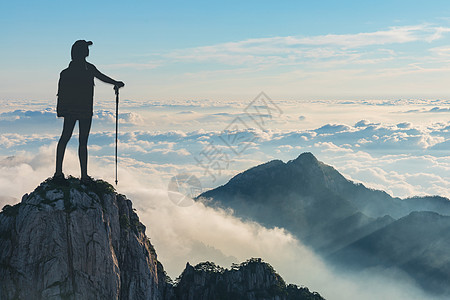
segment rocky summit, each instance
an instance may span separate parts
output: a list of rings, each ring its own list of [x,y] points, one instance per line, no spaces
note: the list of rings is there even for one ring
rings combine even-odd
[[[179,278],[174,282],[167,276],[162,265],[157,259],[156,252],[145,232],[145,228],[132,208],[132,202],[123,195],[118,194],[110,184],[100,179],[86,186],[75,178],[70,178],[62,184],[49,179],[45,181],[30,194],[24,195],[20,203],[13,206],[6,205],[0,214],[0,300],[17,299],[121,299],[125,300],[156,299],[160,300],[195,299],[265,299],[269,300],[300,299],[322,299],[318,293],[311,293],[308,289],[286,284],[271,266],[259,260],[251,260],[229,270],[219,268],[206,268],[214,263],[204,263],[193,267],[188,264]]]
[[[274,300],[288,299],[309,300],[324,300],[318,293],[310,292],[308,288],[294,285],[287,285],[281,277],[274,270],[270,265],[261,261],[261,259],[253,258],[239,265],[235,264],[230,270],[225,269],[210,262],[201,263],[195,266],[188,264],[178,280],[175,290],[178,299],[183,300],[208,299],[225,300],[231,299],[236,300],[255,300],[259,299]]]
[[[0,299],[160,299],[164,296],[166,276],[153,247],[145,234],[145,228],[132,208],[132,203],[125,196],[116,194],[112,186],[103,181],[97,181],[89,186],[81,185],[77,179],[71,178],[62,186],[55,185],[50,179],[44,182],[29,195],[24,195],[21,202],[14,206],[5,206],[0,216]]]

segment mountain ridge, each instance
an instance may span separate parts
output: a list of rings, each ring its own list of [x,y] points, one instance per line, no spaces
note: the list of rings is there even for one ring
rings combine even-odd
[[[191,266],[188,262],[174,290],[176,295],[182,295],[179,299],[203,299],[226,300],[231,299],[236,300],[243,299],[277,299],[275,295],[284,295],[286,299],[311,300],[324,300],[317,292],[310,292],[308,288],[304,287],[299,287],[291,284],[287,285],[281,277],[273,269],[270,265],[257,258],[252,258],[238,265],[234,263],[230,269],[225,269],[210,262],[206,262]],[[233,290],[226,287],[233,285]]]
[[[378,234],[386,228],[396,228],[397,222],[412,222],[408,216],[413,216],[430,211],[444,217],[450,216],[450,202],[448,198],[436,196],[414,197],[403,199],[392,197],[384,191],[367,188],[361,183],[355,183],[342,176],[336,169],[317,160],[312,153],[302,153],[295,159],[285,163],[279,160],[271,161],[249,169],[237,175],[221,186],[203,193],[197,197],[195,201],[203,201],[207,205],[231,209],[236,216],[258,222],[269,227],[280,227],[287,230],[330,262],[336,263],[345,256],[351,259],[354,247],[365,238]],[[426,290],[450,295],[450,287],[445,287],[445,279],[450,270],[447,266],[448,255],[441,255],[443,262],[441,266],[436,266],[432,260],[431,253],[450,249],[446,242],[434,235],[439,249],[429,249],[422,245],[423,251],[428,251],[423,258],[412,257],[412,253],[403,248],[405,258],[408,258],[409,265],[394,265],[404,270]],[[425,272],[431,278],[424,283],[424,277],[417,275],[421,266],[433,268],[434,272]],[[380,254],[370,252],[370,248],[364,248],[365,254],[380,262],[379,266],[389,267],[385,264],[382,264]],[[430,222],[421,225],[433,228],[437,219],[424,219]],[[391,251],[390,255],[394,256],[395,249],[388,247],[389,241],[385,242],[386,251]],[[420,235],[409,232],[409,238],[421,239]],[[359,269],[368,268],[362,260]],[[399,234],[392,234],[395,238],[401,238]],[[409,241],[409,245],[414,245],[413,241]],[[374,237],[372,244],[377,243]]]
[[[359,270],[376,266],[397,267],[406,271],[414,277],[417,283],[423,287],[436,293],[449,294],[448,286],[442,286],[443,282],[450,282],[450,254],[448,250],[450,246],[450,216],[444,216],[435,212],[425,211],[418,212],[416,211],[355,242],[347,247],[335,252],[330,258],[346,268],[354,268]],[[439,243],[441,247],[434,247]]]
[[[337,195],[344,191],[352,197],[352,205],[357,207],[360,211],[369,216],[374,217],[382,217],[386,215],[390,215],[395,218],[403,217],[411,212],[416,208],[423,210],[437,211],[450,216],[450,204],[449,199],[438,195],[420,196],[413,196],[402,199],[397,197],[393,197],[384,191],[366,187],[363,183],[358,183],[347,179],[333,167],[325,164],[317,160],[311,152],[306,152],[299,155],[296,159],[290,160],[286,163],[280,160],[273,160],[248,169],[234,176],[225,184],[204,192],[195,199],[208,198],[212,190],[217,198],[224,188],[232,186],[233,189],[240,185],[242,181],[247,181],[259,175],[265,176],[270,175],[274,179],[282,172],[287,173],[289,178],[292,173],[291,166],[298,167],[307,173],[300,175],[309,183],[307,177],[322,176],[321,181],[314,183],[325,187]],[[373,208],[365,206],[373,204],[368,201],[375,196],[379,196],[384,201],[392,201],[386,204],[378,202],[376,205],[388,205],[388,207],[379,207]],[[365,197],[368,193],[372,193],[372,196]],[[352,191],[347,191],[349,186]],[[364,199],[353,199],[355,198],[366,198]],[[270,174],[264,174],[265,171]]]

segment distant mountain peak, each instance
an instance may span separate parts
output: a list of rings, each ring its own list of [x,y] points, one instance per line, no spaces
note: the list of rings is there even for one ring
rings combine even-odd
[[[301,153],[293,162],[298,162],[312,164],[318,164],[319,162],[315,156],[310,152],[303,152],[305,153]]]
[[[339,172],[338,172],[332,167],[325,164],[321,162],[310,152],[305,152],[301,154],[295,159],[288,161],[287,165],[307,174],[309,174],[317,179],[321,178],[321,181],[325,176],[325,172],[327,172],[329,176],[340,176]]]

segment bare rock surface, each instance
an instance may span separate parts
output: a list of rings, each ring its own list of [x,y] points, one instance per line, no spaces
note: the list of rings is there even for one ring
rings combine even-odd
[[[132,208],[132,203],[125,196],[117,194],[112,186],[101,180],[96,181],[87,187],[74,178],[70,178],[65,185],[57,185],[50,180],[45,181],[29,195],[24,195],[21,202],[14,206],[6,206],[0,216],[0,299],[163,299],[167,287],[166,276],[161,264],[157,260],[156,252],[145,234],[145,228]]]

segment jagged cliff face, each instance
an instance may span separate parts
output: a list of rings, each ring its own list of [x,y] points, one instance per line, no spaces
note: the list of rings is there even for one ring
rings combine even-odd
[[[24,196],[18,205],[5,207],[0,215],[0,299],[163,299],[166,291],[166,276],[153,248],[145,234],[145,229],[132,209],[131,201],[115,193],[112,187],[106,182],[98,181],[88,187],[81,185],[77,179],[69,179],[67,186],[56,186],[49,180],[40,185],[33,193]]]

